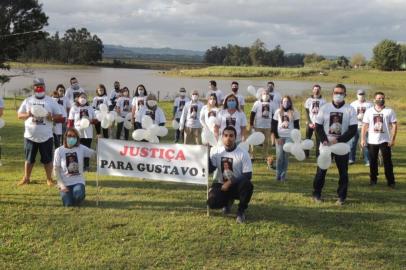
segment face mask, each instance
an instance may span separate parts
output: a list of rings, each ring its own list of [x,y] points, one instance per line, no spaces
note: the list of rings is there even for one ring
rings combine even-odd
[[[238,92],[238,88],[232,88],[232,92],[237,93]]]
[[[270,97],[269,95],[265,94],[263,94],[262,97],[262,101],[268,101]]]
[[[282,106],[284,109],[290,109],[291,107],[291,102],[289,101],[283,101]]]
[[[143,90],[138,90],[138,92],[140,96],[144,96],[145,91]]]
[[[379,100],[375,100],[375,104],[379,106],[384,106],[385,102],[385,100],[383,99],[377,99]]]
[[[216,100],[210,99],[209,101],[209,105],[214,106],[216,104]]]
[[[180,97],[185,97],[185,92],[180,92],[179,95],[180,93]]]
[[[42,99],[45,95],[45,88],[42,86],[38,86],[34,87],[34,94],[36,98]]]
[[[45,97],[45,92],[35,92],[35,97],[39,99],[41,99]]]
[[[78,100],[79,104],[83,106],[84,105],[87,103],[87,99],[83,98],[79,98]]]
[[[358,102],[359,101],[364,101],[364,95],[357,95]]]
[[[119,90],[120,86],[118,85],[114,85],[114,88],[117,92]]]
[[[75,145],[76,145],[77,141],[77,138],[75,137],[67,137],[67,144],[70,148],[71,147]]]
[[[273,86],[269,86],[268,89],[269,92],[273,92],[274,89]]]
[[[73,85],[72,83],[72,89],[75,90],[79,90],[80,87],[78,83],[74,83]]]
[[[333,97],[333,101],[336,103],[342,103],[344,100],[344,95],[340,94],[334,94]]]
[[[227,107],[230,109],[236,109],[236,105],[237,105],[236,101],[232,100],[228,100],[230,101],[227,101]]]
[[[155,100],[149,100],[148,99],[147,104],[149,107],[153,107],[157,105],[157,101]]]
[[[192,101],[197,101],[198,99],[198,95],[192,95]]]

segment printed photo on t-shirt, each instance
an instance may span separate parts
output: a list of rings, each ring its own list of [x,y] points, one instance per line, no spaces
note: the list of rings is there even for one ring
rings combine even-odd
[[[208,117],[216,117],[217,114],[216,111],[211,111],[208,113]]]
[[[362,114],[364,114],[366,110],[366,107],[358,107],[357,110],[357,115]]]
[[[232,117],[227,117],[226,120],[226,126],[231,126],[235,127],[236,123],[236,118]]]
[[[66,164],[69,176],[70,175],[79,175],[79,164],[77,154],[78,153],[74,152],[72,153],[67,153],[65,154],[66,160]]]
[[[374,114],[373,117],[373,122],[374,124],[373,129],[375,133],[383,133],[383,114]]]
[[[340,136],[342,135],[342,131],[343,113],[341,112],[331,112],[330,114],[329,129],[329,134],[331,135]]]
[[[63,99],[60,99],[60,97],[57,101],[58,104],[62,106],[63,106]]]
[[[193,119],[197,119],[198,105],[192,105],[190,108],[190,118]]]
[[[283,115],[281,121],[282,119],[281,128],[284,129],[288,129],[289,127],[289,125],[290,119],[288,115]]]
[[[185,105],[185,100],[180,100],[179,103],[178,111],[182,111]]]
[[[224,182],[232,179],[233,177],[233,158],[223,157],[221,159],[221,171],[223,176],[223,180]]]
[[[96,102],[96,109],[99,109],[99,107],[102,103],[103,105],[103,99],[97,99]]]
[[[319,111],[320,105],[320,101],[317,100],[312,102],[312,107],[311,112],[313,115],[317,115]]]
[[[124,100],[123,105],[123,111],[128,112],[130,111],[130,104],[129,100]]]
[[[89,118],[89,113],[87,109],[80,109],[80,119],[85,118]]]
[[[36,125],[46,125],[45,120],[45,118],[43,117],[38,117],[32,116],[32,123]],[[32,105],[39,106],[43,106],[41,107],[45,108],[44,104],[34,104]]]
[[[150,116],[152,120],[155,120],[155,111],[149,110],[147,110],[146,113],[146,115]]]
[[[267,102],[267,104],[262,104],[262,118],[269,119],[270,115],[270,106]]]
[[[138,107],[144,106],[144,100],[142,99],[138,99],[138,103],[137,101]]]
[[[270,94],[270,101],[273,101],[274,99],[274,94]]]

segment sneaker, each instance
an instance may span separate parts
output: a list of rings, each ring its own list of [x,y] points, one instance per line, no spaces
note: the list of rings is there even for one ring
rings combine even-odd
[[[47,179],[47,181],[46,181],[48,186],[50,186],[50,187],[55,185],[56,183],[57,182],[52,179]]]
[[[343,199],[340,198],[336,201],[336,205],[341,206],[345,204],[345,199]]]
[[[370,181],[369,185],[372,186],[374,186],[378,183],[375,181]]]
[[[314,195],[312,198],[312,200],[316,203],[321,203],[322,201],[321,197],[319,196]]]
[[[222,211],[224,215],[230,214],[231,212],[231,208],[234,202],[234,200],[232,200],[228,202],[228,205],[223,207]]]
[[[19,186],[26,185],[30,184],[30,180],[25,178],[23,178],[16,184]]]
[[[242,212],[238,212],[237,214],[236,221],[239,225],[240,224],[244,223],[246,218],[245,219],[245,214]]]
[[[354,165],[354,161],[353,160],[349,160],[348,164],[352,165],[353,163]]]

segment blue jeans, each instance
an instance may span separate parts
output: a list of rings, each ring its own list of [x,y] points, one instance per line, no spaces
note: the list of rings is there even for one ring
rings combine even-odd
[[[85,185],[81,184],[74,184],[76,185],[71,185],[66,187],[70,190],[68,192],[64,192],[60,191],[60,195],[64,206],[68,207],[71,206],[78,206],[85,198]]]
[[[351,149],[350,153],[349,160],[356,161],[356,154],[358,143],[360,137],[361,129],[358,129],[357,133],[355,135],[350,141]],[[363,147],[363,152],[365,165],[369,163],[369,160],[368,147]],[[366,136],[366,141],[368,137],[368,133]]]
[[[277,158],[276,163],[276,180],[285,180],[287,171],[288,163],[288,158],[289,154],[287,152],[283,151],[283,145],[287,142],[291,142],[291,138],[287,138],[281,137],[282,138],[277,139],[283,142],[282,144],[276,143],[276,154]]]

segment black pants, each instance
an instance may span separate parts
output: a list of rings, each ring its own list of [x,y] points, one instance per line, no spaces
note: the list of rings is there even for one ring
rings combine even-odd
[[[378,170],[378,158],[379,150],[381,151],[383,160],[385,174],[388,186],[389,185],[395,184],[395,180],[393,171],[393,167],[391,155],[391,147],[389,147],[387,142],[379,144],[368,144],[368,148],[370,163],[370,179],[371,183],[376,183],[377,181],[377,176],[379,175]]]
[[[101,123],[99,122],[98,121],[95,125],[96,133],[98,136],[101,132],[101,130],[103,134],[103,138],[108,138],[108,129],[101,128]]]
[[[80,138],[80,144],[81,144],[89,148],[91,148],[92,139],[90,138]],[[89,167],[89,161],[90,159],[85,157],[84,160],[84,169],[88,169]]]
[[[116,138],[116,139],[120,139],[122,130],[124,125],[124,124],[122,121],[121,123],[117,123]],[[124,127],[124,134],[125,140],[128,140],[129,136],[129,130]]]
[[[315,135],[316,143],[315,151],[316,155],[317,158],[319,155],[319,153],[320,141],[314,128],[309,127],[309,125],[307,125],[306,130],[306,139],[311,139],[314,132]],[[307,159],[309,156],[310,150],[306,150],[304,151]]]
[[[53,136],[54,145],[55,149],[59,147],[63,144],[62,137],[62,135],[58,135],[54,133]]]
[[[348,168],[349,154],[344,155],[333,155],[337,168],[339,172],[339,179],[337,192],[339,199],[345,200],[347,196],[348,182]],[[314,179],[313,186],[313,195],[320,198],[323,187],[325,182],[325,177],[328,170],[323,170],[317,167],[317,171]]]
[[[209,191],[209,195],[207,203],[211,209],[219,209],[223,207],[228,205],[229,201],[236,199],[240,200],[239,201],[238,210],[240,212],[244,212],[247,208],[252,196],[253,192],[253,186],[251,181],[242,181],[237,184],[231,186],[228,191],[222,191],[221,188],[222,184],[218,183],[213,183]]]
[[[178,142],[180,138],[181,139],[182,144],[184,140],[183,137],[183,133],[182,131],[182,135],[179,129],[178,128],[175,132],[175,142]],[[176,118],[175,120],[179,123],[180,122],[180,118]]]

